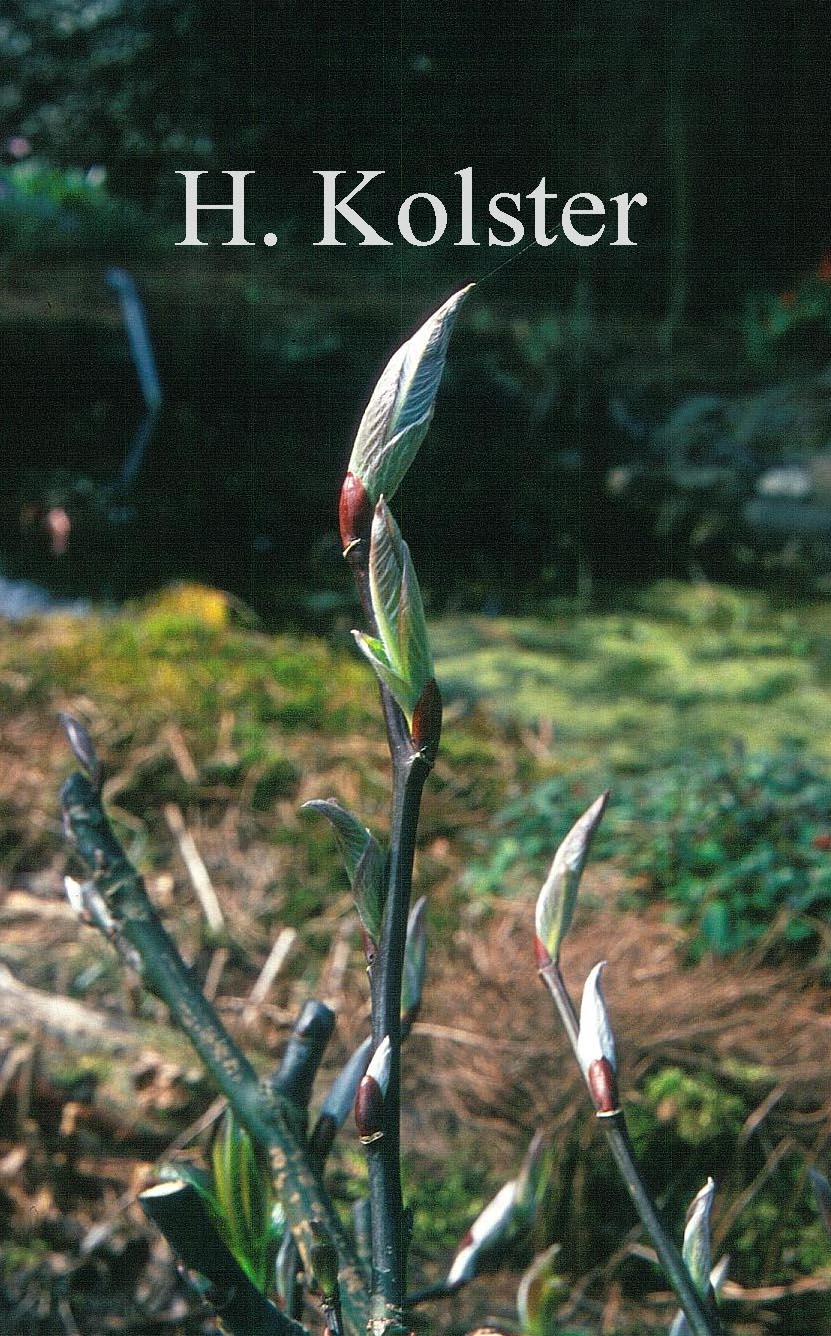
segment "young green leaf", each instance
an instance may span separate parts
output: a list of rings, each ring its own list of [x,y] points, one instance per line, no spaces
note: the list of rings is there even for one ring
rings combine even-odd
[[[353,631],[357,644],[397,702],[411,726],[414,713],[425,690],[434,680],[434,671],[421,593],[408,548],[382,496],[376,507],[372,524],[369,563],[370,598],[378,636]]]
[[[225,1112],[213,1139],[211,1150],[213,1189],[217,1207],[216,1223],[229,1248],[248,1276],[259,1289],[264,1290],[268,1283],[268,1269],[272,1243],[272,1198],[269,1175],[260,1162],[251,1137],[236,1119],[229,1107]]]
[[[710,1272],[710,1286],[715,1297],[719,1295],[729,1272],[730,1257],[726,1253],[719,1260]],[[679,1310],[675,1315],[667,1336],[691,1336],[689,1324],[683,1310]]]
[[[434,410],[437,392],[444,368],[450,336],[461,304],[473,285],[469,285],[448,299],[391,358],[376,385],[358,428],[348,468],[360,482],[371,502],[375,504],[382,495],[393,496],[426,435]]]
[[[370,938],[375,943],[379,940],[386,887],[386,858],[378,842],[368,829],[351,813],[339,805],[334,799],[307,801],[302,808],[318,812],[326,817],[333,826],[361,920]]]
[[[412,694],[409,684],[395,671],[388,658],[386,647],[379,639],[354,629],[352,634],[358,648],[370,664],[378,677],[384,684],[405,713],[412,713],[412,706],[409,702]]]

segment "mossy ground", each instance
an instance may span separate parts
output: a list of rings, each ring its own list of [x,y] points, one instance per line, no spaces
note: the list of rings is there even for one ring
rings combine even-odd
[[[164,811],[174,803],[192,831],[224,908],[231,946],[218,987],[223,1010],[235,1024],[277,932],[289,925],[301,939],[246,1037],[260,1062],[274,1062],[296,1007],[313,988],[340,1004],[339,1052],[364,1032],[367,1005],[354,918],[328,827],[298,809],[307,798],[337,796],[383,835],[386,819],[386,750],[372,682],[344,639],[262,635],[235,602],[212,590],[182,585],[113,615],[23,624],[0,639],[0,869],[3,897],[28,896],[26,915],[5,914],[0,956],[24,982],[122,1014],[123,982],[95,936],[45,909],[57,900],[66,859],[56,814],[56,790],[71,764],[55,718],[65,708],[85,718],[106,762],[106,796],[115,821],[188,956],[203,975],[215,957]],[[831,760],[831,611],[826,605],[775,608],[762,595],[664,585],[633,598],[611,613],[558,608],[534,619],[447,618],[434,627],[438,674],[446,696],[445,739],[426,798],[416,880],[431,900],[431,996],[422,1037],[413,1039],[407,1130],[412,1171],[438,1174],[440,1191],[414,1194],[417,1224],[434,1211],[431,1244],[420,1238],[416,1254],[427,1278],[438,1274],[450,1237],[515,1164],[536,1117],[546,1117],[528,1067],[548,1045],[547,1013],[540,1019],[532,967],[504,949],[529,928],[535,868],[519,888],[521,904],[500,904],[497,885],[473,897],[465,869],[485,845],[494,815],[544,781],[561,774],[592,798],[595,775],[644,773],[732,747],[802,747],[821,764]],[[726,1115],[733,1145],[770,1087],[758,1074],[762,1053],[721,1052],[717,1033],[701,1043],[707,1071],[696,1084],[684,1062],[642,1067],[643,1086],[632,1083],[638,1137],[669,1174],[672,1210],[716,1155],[735,1195],[747,1189],[751,1197],[730,1241],[739,1252],[734,1273],[747,1285],[789,1278],[831,1256],[805,1197],[797,1124],[779,1129],[794,1141],[785,1172],[764,1180],[768,1146],[746,1140],[737,1159],[722,1142]],[[61,1142],[15,1123],[6,1130],[5,1153],[28,1144],[23,1189],[0,1188],[11,1240],[4,1264],[35,1282],[44,1269],[38,1239],[50,1238],[50,1260],[78,1249],[79,1231],[57,1223],[81,1215],[94,1222],[125,1186],[87,1196],[53,1177]],[[588,1241],[567,1247],[564,1264],[576,1271],[602,1260],[626,1214],[616,1197],[600,1228],[592,1226],[592,1193],[608,1187],[572,1105],[558,1105],[563,1148],[556,1220]],[[588,882],[589,901],[604,905],[606,934],[623,879],[619,871],[601,867]],[[618,919],[642,944],[644,970],[655,938],[668,951],[655,917]],[[501,1011],[505,1069],[500,1076],[498,1047],[476,1030]],[[472,1060],[436,1078],[433,1044]],[[703,1004],[676,966],[671,976],[694,1019]],[[630,1289],[657,1287],[630,1259],[620,1274]],[[101,1144],[85,1159],[85,1183],[112,1148]],[[43,1216],[25,1219],[25,1202],[41,1191]],[[496,1288],[489,1302],[509,1307],[510,1290]],[[154,1003],[137,1003],[148,1020],[163,1019]],[[441,1318],[446,1330],[462,1319],[455,1308]],[[786,1244],[787,1258],[771,1252],[776,1239]],[[100,1182],[120,1181],[110,1163]],[[502,981],[498,961],[518,972]],[[564,830],[550,830],[551,851]]]

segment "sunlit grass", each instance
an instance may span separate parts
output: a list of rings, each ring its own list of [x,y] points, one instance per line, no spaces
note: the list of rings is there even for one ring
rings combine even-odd
[[[761,595],[659,584],[621,611],[562,613],[545,619],[453,618],[433,627],[439,680],[447,696],[483,701],[500,715],[524,725],[552,725],[554,742],[573,760],[603,757],[604,763],[621,768],[644,768],[690,750],[713,750],[737,742],[751,749],[802,745],[820,757],[831,758],[831,699],[827,687],[831,649],[831,609],[822,604],[784,612],[775,610]]]

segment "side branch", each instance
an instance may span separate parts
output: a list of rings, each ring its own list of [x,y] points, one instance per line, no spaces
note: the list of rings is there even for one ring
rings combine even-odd
[[[661,1265],[669,1279],[683,1309],[693,1336],[721,1336],[722,1330],[717,1314],[706,1305],[695,1286],[682,1256],[650,1196],[641,1176],[629,1136],[623,1111],[619,1108],[608,1114],[598,1114],[598,1121],[605,1135],[623,1181],[641,1221],[652,1241]],[[540,974],[553,999],[564,1028],[579,1063],[578,1042],[579,1028],[577,1015],[558,964],[552,960],[541,967]]]
[[[76,773],[65,782],[61,797],[67,837],[90,870],[96,893],[107,909],[115,932],[139,956],[144,984],[169,1006],[172,1016],[193,1045],[242,1124],[267,1151],[276,1189],[305,1266],[310,1274],[313,1239],[309,1221],[323,1220],[334,1239],[342,1265],[341,1283],[344,1318],[353,1336],[363,1336],[369,1313],[363,1275],[333,1205],[292,1128],[289,1114],[279,1097],[262,1086],[255,1071],[200,990],[147,896],[143,881],[127,859],[104,813],[98,792],[86,777]]]

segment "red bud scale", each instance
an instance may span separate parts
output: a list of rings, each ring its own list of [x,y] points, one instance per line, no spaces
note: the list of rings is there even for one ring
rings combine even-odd
[[[362,1079],[358,1088],[355,1104],[355,1120],[359,1138],[362,1144],[369,1145],[383,1138],[384,1097],[380,1087],[375,1078],[367,1074]]]
[[[604,1056],[590,1063],[586,1073],[586,1081],[593,1100],[598,1117],[611,1117],[620,1112],[620,1106],[616,1075],[610,1062]]]
[[[348,472],[341,489],[339,504],[339,525],[344,551],[348,551],[355,543],[368,538],[370,533],[373,514],[373,508],[365,488],[360,478],[352,472]]]
[[[384,1133],[384,1104],[391,1073],[391,1046],[389,1036],[385,1036],[377,1046],[364,1076],[359,1084],[354,1107],[356,1126],[362,1144],[368,1145],[380,1139]]]
[[[428,763],[432,764],[438,749],[442,724],[442,701],[441,694],[435,679],[431,678],[423,690],[413,710],[411,733],[412,739]]]
[[[542,970],[552,964],[552,958],[539,936],[535,934],[533,946],[535,959],[538,970]]]

